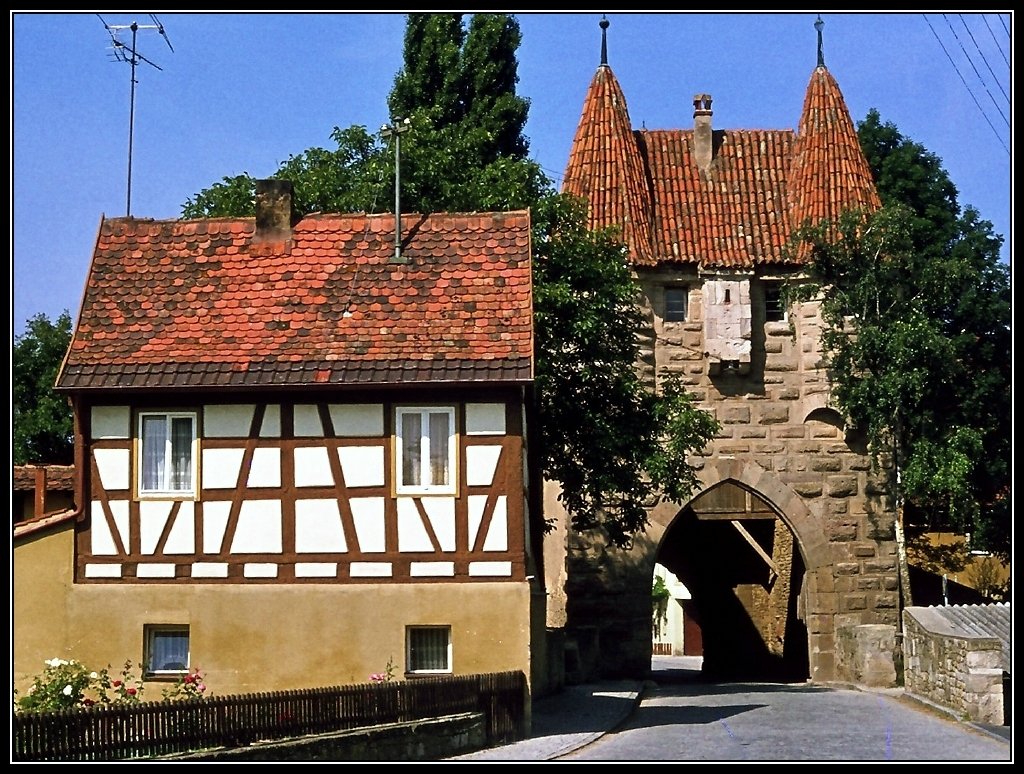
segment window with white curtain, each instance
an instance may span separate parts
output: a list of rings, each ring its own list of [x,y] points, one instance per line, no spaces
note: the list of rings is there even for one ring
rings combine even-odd
[[[139,415],[139,473],[138,490],[141,495],[187,495],[195,493],[196,464],[196,414],[185,412],[146,412]]]
[[[401,494],[455,494],[455,457],[457,445],[455,435],[455,411],[453,407],[401,407],[396,409],[396,491]]]
[[[145,649],[144,656],[144,674],[149,675],[176,675],[188,672],[190,664],[189,629],[188,625],[176,625],[160,624],[158,625],[145,625],[144,630]]]
[[[408,673],[448,673],[452,672],[451,630],[450,626],[409,626],[407,630],[407,654],[406,665]]]

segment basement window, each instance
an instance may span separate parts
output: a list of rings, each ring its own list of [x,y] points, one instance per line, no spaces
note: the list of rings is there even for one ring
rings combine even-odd
[[[412,674],[440,674],[452,672],[451,626],[409,626],[407,630],[407,657],[406,672]]]
[[[176,677],[189,671],[189,627],[185,625],[176,625],[161,624],[157,625],[145,625],[144,630],[145,651],[143,658],[145,677]]]

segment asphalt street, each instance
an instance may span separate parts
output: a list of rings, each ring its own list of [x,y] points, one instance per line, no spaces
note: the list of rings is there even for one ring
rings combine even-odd
[[[654,657],[650,681],[610,681],[572,687],[534,702],[532,736],[523,741],[449,759],[453,761],[501,762],[524,761],[720,761],[824,761],[946,761],[1013,762],[1012,729],[966,723],[947,711],[906,696],[902,689],[862,690],[851,686],[771,683],[714,683],[701,679],[698,659]]]

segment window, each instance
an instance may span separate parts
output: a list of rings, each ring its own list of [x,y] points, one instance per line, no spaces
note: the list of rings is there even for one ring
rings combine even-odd
[[[782,295],[782,287],[780,283],[774,282],[766,282],[764,286],[765,302],[765,320],[768,322],[777,322],[786,320],[786,309],[783,302]]]
[[[664,320],[667,322],[686,321],[687,315],[688,289],[681,287],[667,287],[664,292],[665,307]]]
[[[144,630],[145,650],[143,660],[145,674],[157,676],[163,675],[176,676],[189,671],[189,627],[181,625],[145,625]]]
[[[455,412],[453,407],[404,407],[396,409],[396,476],[398,493],[422,493],[455,494]]]
[[[192,413],[142,413],[139,417],[140,458],[139,471],[139,491],[140,495],[165,494],[192,494],[195,490],[195,475],[196,415]]]
[[[449,626],[430,626],[428,627],[407,627],[407,673],[451,673],[451,642]]]

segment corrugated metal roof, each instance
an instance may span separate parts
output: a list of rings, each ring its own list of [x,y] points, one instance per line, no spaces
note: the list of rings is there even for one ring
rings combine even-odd
[[[913,606],[905,609],[922,625],[932,631],[958,637],[990,637],[1000,639],[1002,646],[1003,669],[1007,672],[1011,672],[1011,655],[1012,619],[1010,603],[994,603],[981,605],[958,605],[921,607]]]

